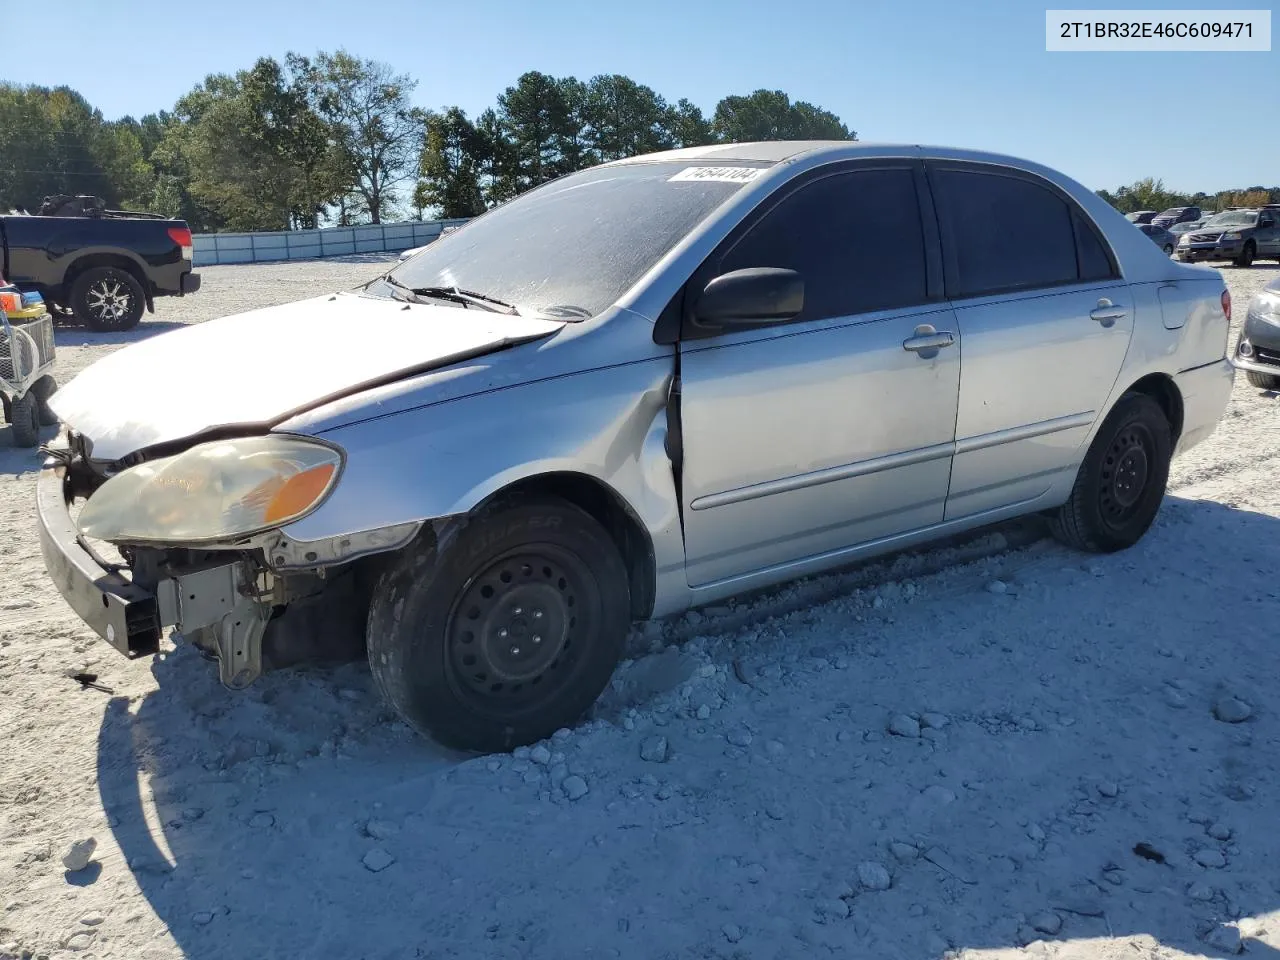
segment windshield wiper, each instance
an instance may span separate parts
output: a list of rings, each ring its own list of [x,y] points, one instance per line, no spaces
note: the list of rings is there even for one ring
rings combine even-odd
[[[507,315],[520,315],[515,306],[499,299],[480,293],[460,289],[456,287],[441,286],[411,287],[388,275],[381,278],[388,284],[406,291],[418,298],[441,299],[461,303],[465,306],[477,306],[486,310]]]

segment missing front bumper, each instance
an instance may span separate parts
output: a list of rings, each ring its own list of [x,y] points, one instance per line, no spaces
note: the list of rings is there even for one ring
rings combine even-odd
[[[37,511],[42,553],[49,574],[63,598],[92,630],[123,654],[132,658],[157,653],[164,627],[173,626],[196,645],[217,654],[220,678],[226,686],[239,689],[253,682],[262,673],[262,640],[270,613],[268,576],[242,558],[178,572],[159,580],[152,591],[124,576],[125,568],[107,564],[86,545],[70,516],[71,491],[63,467],[46,467],[37,484]]]

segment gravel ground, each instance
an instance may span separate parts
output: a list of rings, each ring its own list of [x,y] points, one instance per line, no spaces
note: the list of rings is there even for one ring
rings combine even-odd
[[[1234,953],[1280,956],[1280,725],[1275,571],[1280,565],[1280,443],[1274,398],[1240,379],[1218,433],[1175,463],[1166,508],[1138,548],[1110,557],[1085,556],[1006,529],[942,550],[908,555],[645,629],[589,723],[515,755],[459,758],[414,737],[378,703],[364,666],[273,673],[242,694],[222,690],[210,665],[184,647],[143,663],[121,659],[70,616],[44,575],[32,520],[36,453],[0,446],[0,553],[8,589],[0,600],[0,957],[197,958],[812,958],[1185,957]],[[136,332],[106,337],[68,328],[59,333],[58,372],[64,380],[119,344],[233,311],[345,288],[378,272],[387,257],[202,270],[205,288],[192,299],[163,301]],[[1278,268],[1225,269],[1239,318],[1251,296]],[[86,869],[66,871],[62,857],[93,837]],[[92,671],[109,690],[81,689],[68,673]]]

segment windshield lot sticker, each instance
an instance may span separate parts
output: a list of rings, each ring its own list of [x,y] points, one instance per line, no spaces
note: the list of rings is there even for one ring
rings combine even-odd
[[[765,172],[763,168],[722,167],[696,166],[686,168],[669,178],[668,182],[701,181],[709,181],[739,183],[746,183],[755,179]]]

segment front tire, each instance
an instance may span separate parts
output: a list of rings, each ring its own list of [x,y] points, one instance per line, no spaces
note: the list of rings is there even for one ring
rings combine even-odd
[[[1124,394],[1103,423],[1085,457],[1068,501],[1049,520],[1053,535],[1062,542],[1079,550],[1102,553],[1113,552],[1133,546],[1145,535],[1159,511],[1167,484],[1173,445],[1172,429],[1159,403],[1144,394],[1132,393]]]
[[[95,332],[122,332],[134,328],[141,319],[145,306],[145,295],[141,284],[131,273],[117,267],[95,267],[87,270],[77,277],[71,288],[71,304],[75,317]]]
[[[1167,244],[1163,248],[1163,252],[1168,256],[1172,256],[1174,252],[1174,246]]]
[[[1256,247],[1253,241],[1251,240],[1246,242],[1240,256],[1234,262],[1235,266],[1245,268],[1250,267],[1253,263],[1256,256]]]
[[[1280,376],[1249,370],[1245,370],[1246,376],[1249,383],[1256,388],[1269,391],[1275,391],[1280,390]]]
[[[38,399],[29,390],[24,396],[12,401],[10,414],[13,446],[28,448],[38,446],[40,424]]]
[[[605,688],[621,655],[631,620],[627,569],[611,537],[588,513],[557,497],[503,502],[482,512],[441,544],[423,542],[408,548],[375,587],[368,622],[368,654],[373,676],[384,697],[406,722],[425,735],[451,748],[489,752],[506,751],[544,739],[560,728],[576,723]]]

